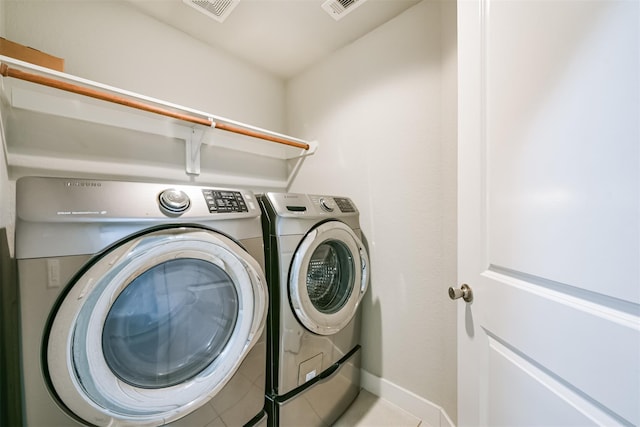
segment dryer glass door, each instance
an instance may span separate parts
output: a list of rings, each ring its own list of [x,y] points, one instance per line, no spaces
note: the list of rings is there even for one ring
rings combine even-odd
[[[51,320],[44,355],[49,386],[59,402],[78,418],[92,425],[162,425],[189,414],[210,400],[231,378],[262,333],[267,309],[267,292],[265,279],[258,263],[233,240],[209,230],[184,227],[174,227],[139,234],[123,241],[96,257],[72,281]]]
[[[368,256],[363,244],[353,230],[342,222],[330,221],[318,226],[305,236],[295,253],[291,267],[289,281],[289,290],[291,302],[297,317],[306,328],[315,333],[322,335],[332,335],[344,328],[355,315],[359,304],[366,290],[368,283]]]

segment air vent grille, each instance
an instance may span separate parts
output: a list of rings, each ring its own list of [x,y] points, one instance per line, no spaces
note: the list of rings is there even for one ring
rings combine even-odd
[[[240,0],[183,0],[184,3],[194,8],[200,12],[214,19],[219,22],[223,22],[228,17],[232,10],[236,7]],[[345,2],[349,0],[341,0]]]
[[[336,20],[339,20],[354,10],[367,0],[328,0],[322,4],[322,8],[331,16]]]
[[[358,0],[338,0],[338,1],[345,9],[349,7],[357,1]]]

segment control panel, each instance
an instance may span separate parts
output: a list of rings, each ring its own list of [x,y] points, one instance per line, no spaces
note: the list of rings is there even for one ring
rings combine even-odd
[[[355,212],[355,209],[350,199],[346,198],[345,198],[336,197],[332,199],[336,202],[335,203],[342,213],[350,213]]]
[[[278,206],[282,205],[290,213],[305,215],[307,213],[316,214],[327,214],[356,213],[356,210],[350,199],[342,197],[337,197],[318,195],[279,194],[273,196],[274,200],[278,200],[283,203],[277,203]]]
[[[359,213],[352,200],[346,197],[338,197],[327,195],[317,195],[293,193],[266,193],[265,197],[268,198],[275,211],[278,215],[286,217],[323,218],[333,218],[356,217]]]
[[[322,196],[314,195],[310,195],[311,200],[314,205],[319,206],[322,211],[330,213],[338,212],[343,213],[352,213],[356,212],[355,208],[352,203],[350,199],[341,197]]]
[[[210,213],[249,212],[245,201],[241,193],[237,191],[224,191],[209,189],[203,189],[202,191],[208,208]]]

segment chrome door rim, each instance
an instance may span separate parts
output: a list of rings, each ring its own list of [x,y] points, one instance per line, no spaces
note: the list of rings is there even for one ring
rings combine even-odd
[[[299,321],[310,331],[320,335],[332,335],[343,329],[354,317],[368,285],[368,257],[366,249],[358,237],[351,228],[339,221],[329,221],[318,226],[305,236],[296,250],[290,269],[289,286],[289,293],[292,307]],[[349,250],[353,258],[354,266],[354,279],[351,285],[350,296],[338,311],[334,313],[323,313],[316,308],[309,297],[306,286],[306,281],[309,261],[315,250],[321,245],[330,240],[340,242]]]

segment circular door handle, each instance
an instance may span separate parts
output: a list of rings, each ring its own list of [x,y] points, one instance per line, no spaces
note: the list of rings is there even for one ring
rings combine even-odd
[[[457,288],[449,287],[448,292],[450,299],[455,300],[461,298],[466,302],[471,302],[473,299],[473,293],[471,288],[467,284],[463,284],[459,289]]]

